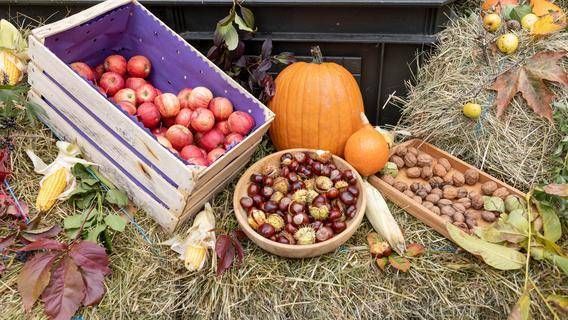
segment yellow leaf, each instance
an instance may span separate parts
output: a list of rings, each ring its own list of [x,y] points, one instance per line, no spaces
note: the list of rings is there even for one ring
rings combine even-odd
[[[528,292],[524,292],[519,299],[511,311],[511,312],[508,317],[508,320],[526,320],[530,319],[530,297]]]
[[[543,16],[548,14],[552,12],[564,12],[561,8],[554,4],[546,0],[531,0],[531,4],[533,13],[538,16]]]
[[[545,299],[550,302],[551,302],[556,309],[560,312],[564,314],[568,314],[568,296],[564,296],[552,294]]]
[[[530,32],[534,35],[545,35],[553,33],[564,30],[566,27],[566,18],[564,14],[560,15],[559,16],[559,12],[548,14],[539,18],[534,24]]]

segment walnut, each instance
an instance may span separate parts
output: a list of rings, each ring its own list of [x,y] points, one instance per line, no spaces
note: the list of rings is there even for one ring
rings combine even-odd
[[[460,198],[465,198],[467,197],[469,192],[468,191],[468,190],[462,187],[460,188],[458,188],[457,192],[458,190],[457,197]]]
[[[457,212],[452,216],[454,220],[454,222],[463,222],[465,221],[465,217],[464,217],[463,213],[459,212]]]
[[[450,187],[444,188],[443,193],[443,198],[451,200],[455,199],[457,196],[457,189],[453,187],[449,186]]]
[[[452,223],[453,221],[452,217],[447,215],[443,215],[443,213],[440,217],[444,220],[444,222]]]
[[[476,220],[480,218],[481,216],[481,212],[477,210],[473,209],[467,209],[465,213],[466,218],[468,219],[472,219]]]
[[[394,185],[393,183],[393,187],[394,187],[401,192],[403,192],[408,189],[408,185],[405,183],[401,181],[395,181]]]
[[[478,182],[479,178],[479,172],[475,169],[467,169],[464,175],[465,179],[465,183],[469,185],[474,185]]]
[[[421,171],[422,170],[418,167],[411,167],[406,170],[406,175],[410,178],[416,178],[420,177]]]
[[[484,202],[483,197],[478,194],[474,196],[470,196],[471,202],[471,206],[475,209],[482,209],[484,206]]]
[[[421,187],[420,183],[418,182],[414,182],[410,185],[410,188],[413,192],[417,192]]]
[[[427,201],[423,201],[422,204],[425,207],[430,210],[434,207],[434,204],[431,202]]]
[[[414,197],[414,193],[413,192],[409,190],[406,190],[402,193],[411,198]]]
[[[488,222],[494,222],[497,218],[495,214],[493,212],[487,211],[483,210],[485,211],[481,211],[481,215],[482,219]]]
[[[455,172],[453,175],[453,185],[457,187],[460,187],[464,185],[465,183],[465,179],[464,175],[460,172]]]
[[[433,173],[433,171],[432,167],[428,166],[421,168],[421,173],[420,177],[425,180],[427,180],[432,177]]]
[[[473,219],[466,218],[465,222],[467,226],[471,229],[472,229],[477,226],[477,220]]]
[[[439,215],[441,214],[440,208],[436,206],[433,206],[430,210],[436,214]]]
[[[434,188],[438,188],[442,187],[443,183],[443,179],[441,177],[437,176],[435,177],[433,177],[428,180],[431,187]]]
[[[439,188],[433,188],[431,191],[432,194],[436,194],[440,196],[441,198],[443,194],[443,191]]]
[[[453,204],[454,203],[450,200],[446,199],[440,199],[437,204],[437,205],[441,207],[442,206],[448,206]]]
[[[435,164],[433,168],[433,175],[440,177],[444,177],[447,173],[447,170],[440,164]]]
[[[421,187],[427,191],[429,194],[432,190],[432,188],[430,184],[424,183],[425,184],[421,184]]]
[[[393,185],[395,181],[395,178],[390,175],[383,175],[381,178],[383,181],[390,185]]]
[[[420,196],[423,199],[427,198],[426,197],[429,193],[423,188],[419,189],[416,193],[416,195]]]
[[[452,208],[454,208],[455,211],[463,214],[464,212],[465,214],[466,209],[462,204],[458,203],[453,203]]]
[[[419,196],[413,196],[412,199],[417,202],[420,203],[422,203],[422,198]]]
[[[419,152],[417,148],[413,147],[410,147],[406,150],[408,150],[408,153],[412,153],[413,155],[417,156]]]
[[[440,201],[440,196],[436,194],[432,194],[432,193],[427,196],[426,196],[425,200],[430,202],[434,204],[438,203],[439,199]]]
[[[421,152],[421,153],[418,154],[417,159],[417,165],[420,167],[427,167],[431,166],[432,162],[432,158],[429,154]]]
[[[437,163],[441,165],[445,168],[446,171],[450,171],[451,167],[452,168],[450,163],[449,160],[443,157],[439,158]]]
[[[390,162],[391,162],[395,163],[398,168],[400,169],[404,167],[405,161],[401,157],[397,155],[393,155],[392,157],[391,155]]]
[[[407,167],[412,167],[416,166],[417,161],[416,156],[415,154],[408,152],[404,157],[404,162]]]
[[[465,209],[469,209],[471,206],[471,199],[470,199],[466,197],[459,198],[456,202],[464,206]]]
[[[452,185],[453,183],[453,172],[448,172],[443,178],[444,184],[447,185]]]
[[[402,146],[397,147],[395,154],[400,157],[404,157],[407,153],[408,150],[406,146],[400,145]]]
[[[493,192],[493,196],[498,197],[504,199],[509,195],[509,191],[504,187],[500,187]]]
[[[492,181],[488,181],[484,183],[483,183],[481,187],[481,189],[484,195],[492,195],[498,187],[496,183]]]
[[[441,212],[441,214],[445,215],[452,216],[456,213],[455,209],[451,206],[444,206],[440,208]]]

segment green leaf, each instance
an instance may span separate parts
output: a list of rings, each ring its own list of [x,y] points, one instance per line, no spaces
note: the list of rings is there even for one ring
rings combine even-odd
[[[74,176],[79,179],[85,179],[92,178],[92,176],[87,170],[86,166],[80,163],[76,163],[72,168],[71,171]]]
[[[524,210],[520,209],[516,209],[509,213],[507,221],[508,223],[523,234],[529,235],[528,234],[529,223],[527,219],[524,215]]]
[[[511,19],[512,19],[511,16],[512,11],[515,7],[514,5],[510,5],[510,4],[502,7],[501,13],[504,18],[508,20]]]
[[[564,314],[568,314],[568,296],[559,295],[551,294],[546,299],[546,301],[550,302],[558,311]]]
[[[235,22],[239,28],[241,30],[250,32],[254,32],[254,30],[247,25],[239,15],[235,15]]]
[[[114,214],[110,214],[106,216],[105,216],[104,220],[107,225],[111,228],[116,231],[123,232],[125,228],[126,224],[126,222],[121,216]]]
[[[508,270],[519,269],[523,267],[526,261],[526,257],[516,250],[499,245],[490,243],[473,236],[468,235],[457,227],[451,224],[445,224],[450,237],[453,241],[467,251],[482,258],[485,263],[497,269],[504,270]]]
[[[120,207],[125,207],[128,203],[128,198],[125,192],[117,189],[111,189],[106,192],[105,199],[108,203],[114,204]]]
[[[504,200],[498,197],[493,197],[485,196],[483,197],[484,203],[484,209],[488,211],[494,211],[503,213],[505,210]]]
[[[381,257],[383,258],[378,258],[375,260],[378,267],[383,271],[385,271],[388,262],[388,258],[386,257]]]
[[[85,195],[76,197],[75,199],[75,203],[79,209],[86,209],[91,206],[91,205],[97,194],[96,192],[91,192]]]
[[[390,265],[397,269],[398,270],[403,272],[407,272],[409,270],[410,266],[410,261],[406,258],[396,255],[392,255],[388,257],[388,258]]]
[[[558,267],[567,275],[568,275],[568,258],[554,254],[548,251],[546,251],[545,250],[544,257]]]
[[[532,9],[530,5],[519,5],[521,6],[517,6],[512,9],[510,14],[510,18],[516,20],[520,22],[523,17],[528,14],[532,12]]]
[[[71,229],[65,229],[65,232],[67,236],[69,239],[73,239],[77,238],[78,235],[80,230],[79,228],[75,228]]]
[[[226,26],[232,24],[232,23],[234,20],[235,15],[235,11],[233,7],[229,12],[229,15],[220,20],[217,24],[217,25],[222,26]]]
[[[515,305],[512,309],[511,312],[508,317],[507,320],[526,320],[530,319],[530,297],[529,292],[524,292],[519,299]]]
[[[562,234],[562,230],[559,218],[555,211],[552,207],[540,204],[539,202],[537,205],[539,212],[542,218],[544,234],[545,238],[554,243],[560,239]]]
[[[65,217],[64,222],[64,229],[73,229],[80,228],[83,222],[84,218],[85,217],[81,214],[77,214],[79,215],[74,215]]]
[[[116,189],[116,188],[113,183],[101,174],[97,169],[93,167],[89,167],[89,169],[88,170],[94,174],[99,181],[109,189]]]
[[[81,184],[84,184],[92,187],[98,184],[99,182],[99,180],[95,178],[83,178],[85,179],[81,179]]]
[[[98,238],[101,233],[102,232],[107,228],[106,224],[99,224],[94,228],[88,231],[85,240],[91,241],[97,243]]]
[[[240,8],[241,16],[242,16],[244,21],[248,27],[253,28],[254,28],[255,24],[255,20],[253,12],[249,9],[242,6]]]
[[[222,38],[227,46],[229,51],[232,51],[236,49],[238,45],[239,39],[238,34],[236,30],[232,24],[230,24],[225,26],[219,25],[217,27],[216,32],[218,32],[220,37]]]

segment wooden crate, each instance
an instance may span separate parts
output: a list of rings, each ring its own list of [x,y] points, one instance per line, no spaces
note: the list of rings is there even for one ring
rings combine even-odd
[[[30,72],[29,79],[33,92],[30,96],[52,117],[42,117],[43,121],[61,135],[76,140],[83,149],[90,145],[89,157],[103,166],[116,168],[115,180],[125,180],[131,184],[129,194],[137,203],[142,204],[152,217],[170,232],[193,211],[192,204],[203,202],[193,197],[208,195],[212,187],[209,182],[215,180],[217,186],[235,172],[243,161],[241,156],[250,156],[273,120],[274,114],[266,107],[195,49],[160,21],[135,0],[109,0],[62,20],[33,30],[29,38]],[[206,168],[190,165],[161,145],[151,133],[134,117],[130,116],[104,97],[93,84],[83,79],[67,65],[75,61],[82,61],[95,66],[112,53],[118,53],[128,57],[139,54],[149,57],[154,67],[149,79],[156,87],[164,92],[177,92],[184,87],[207,86],[213,91],[214,95],[227,97],[233,102],[235,109],[247,112],[255,119],[255,128],[242,142],[229,150],[213,164]]]
[[[445,221],[438,215],[428,209],[376,176],[369,176],[369,182],[375,187],[386,197],[398,206],[403,209],[434,229],[445,237],[450,239],[445,225]],[[481,184],[491,180],[496,183],[498,187],[504,187],[508,190],[510,194],[515,195],[522,199],[525,199],[525,194],[513,187],[503,182],[450,154],[424,141],[418,139],[414,139],[396,146],[391,150],[391,154],[396,153],[397,149],[401,147],[414,147],[421,151],[431,155],[434,159],[438,159],[442,157],[448,159],[452,167],[451,173],[457,171],[463,173],[469,169],[475,169],[479,174],[479,182],[473,186],[463,185],[469,191],[475,191],[481,194],[480,189]],[[400,171],[396,179],[409,184],[413,182],[424,182],[424,180],[417,178],[409,178],[405,173]],[[476,222],[481,226],[488,224],[480,219]]]

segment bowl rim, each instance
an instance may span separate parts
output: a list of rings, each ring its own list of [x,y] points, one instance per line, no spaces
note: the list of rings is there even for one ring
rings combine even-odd
[[[358,198],[360,205],[355,216],[347,222],[347,228],[332,238],[325,241],[307,245],[301,245],[285,244],[270,240],[262,236],[251,227],[246,219],[246,212],[241,206],[239,196],[236,191],[241,189],[240,186],[248,182],[249,177],[255,170],[258,164],[264,161],[268,158],[274,158],[288,152],[312,152],[319,151],[318,149],[302,148],[295,148],[278,151],[268,155],[258,160],[247,169],[239,179],[235,187],[235,191],[233,195],[233,208],[237,221],[242,229],[247,229],[245,233],[249,239],[252,237],[252,242],[259,241],[275,248],[284,249],[288,250],[293,249],[309,251],[323,247],[342,240],[339,236],[351,232],[351,236],[340,243],[336,247],[349,239],[360,225],[366,210],[366,196],[364,180],[354,167],[349,164],[346,160],[332,153],[332,159],[345,165],[348,169],[352,170],[356,177],[357,183],[360,187],[360,194]],[[265,252],[267,250],[261,247]]]

